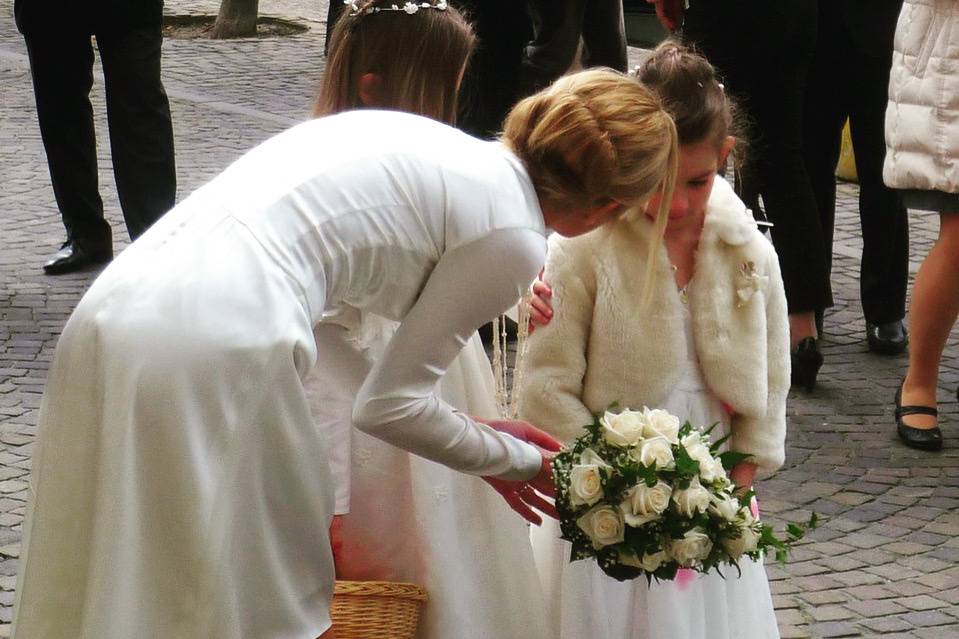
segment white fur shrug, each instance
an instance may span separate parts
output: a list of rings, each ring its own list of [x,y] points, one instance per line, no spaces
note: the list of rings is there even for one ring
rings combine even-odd
[[[655,407],[663,402],[682,373],[674,363],[687,361],[682,305],[665,249],[660,247],[651,301],[645,312],[641,307],[651,222],[643,218],[619,221],[577,238],[552,237],[544,279],[553,286],[554,317],[548,326],[538,328],[530,337],[518,394],[520,417],[567,441],[577,436],[595,412],[601,412],[615,402],[627,408]],[[777,469],[784,460],[785,404],[791,380],[786,303],[777,256],[771,244],[759,232],[752,217],[727,182],[717,177],[710,195],[704,227],[697,252],[694,274],[687,289],[695,342],[706,384],[732,409],[730,449],[753,454],[753,462],[766,472]]]

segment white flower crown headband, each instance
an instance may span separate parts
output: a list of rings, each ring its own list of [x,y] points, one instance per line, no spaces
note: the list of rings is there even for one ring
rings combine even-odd
[[[416,13],[421,9],[432,9],[442,11],[448,9],[448,4],[446,0],[440,0],[435,5],[428,2],[423,2],[417,3],[408,0],[404,5],[392,4],[388,6],[378,6],[371,4],[365,7],[361,8],[357,0],[343,0],[343,4],[350,7],[349,16],[353,17],[391,11],[402,12],[411,15]]]

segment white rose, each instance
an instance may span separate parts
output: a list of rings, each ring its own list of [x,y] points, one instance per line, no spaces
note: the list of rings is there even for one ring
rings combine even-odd
[[[570,474],[570,504],[574,506],[591,505],[597,502],[603,496],[600,469],[613,470],[611,466],[597,453],[592,448],[587,448],[580,454],[580,463],[571,467]]]
[[[700,476],[702,480],[710,483],[719,480],[723,480],[727,479],[726,472],[720,460],[716,458],[713,458],[708,461],[699,460],[700,464]]]
[[[573,465],[570,471],[569,499],[571,506],[592,505],[603,497],[602,479],[597,465]]]
[[[661,565],[667,561],[668,556],[665,550],[650,554],[645,554],[641,557],[632,554],[624,553],[619,553],[619,562],[625,565],[635,567],[650,573],[655,572]]]
[[[668,507],[672,490],[670,486],[659,480],[655,486],[649,487],[644,482],[632,487],[626,492],[626,497],[620,505],[626,524],[635,527],[656,519]]]
[[[644,422],[645,422],[643,436],[647,438],[660,437],[665,437],[670,444],[679,444],[678,433],[681,425],[679,419],[675,416],[664,410],[656,409],[651,410],[647,408],[643,412]]]
[[[644,426],[641,413],[635,411],[625,410],[618,415],[607,411],[600,420],[605,440],[612,445],[627,447],[636,444],[642,437]]]
[[[639,450],[638,461],[649,468],[655,461],[657,469],[668,469],[674,467],[674,459],[671,446],[667,439],[663,437],[654,437],[643,442]]]
[[[611,471],[614,468],[608,463],[594,450],[590,448],[586,448],[580,455],[580,465],[594,465]]]
[[[605,546],[622,542],[624,538],[624,521],[621,513],[611,506],[603,504],[594,507],[577,520],[577,525],[590,539],[594,548],[598,550]]]
[[[756,550],[761,535],[756,530],[756,521],[748,511],[746,512],[744,525],[738,527],[739,536],[732,538],[725,538],[721,541],[723,546],[732,559],[737,559],[745,553]]]
[[[732,497],[727,496],[722,498],[714,497],[710,506],[710,510],[725,521],[731,522],[735,522],[739,520],[741,516],[741,506],[738,500]]]
[[[698,561],[705,559],[712,550],[713,543],[705,532],[699,528],[693,528],[685,533],[684,538],[671,540],[669,544],[669,555],[682,566],[689,567]]]
[[[676,504],[680,512],[687,517],[691,517],[697,512],[705,512],[711,501],[711,493],[701,485],[698,477],[695,477],[691,480],[688,489],[678,489],[673,491],[672,495],[672,499]]]
[[[711,462],[713,458],[709,451],[708,446],[704,443],[700,432],[695,430],[683,437],[681,443],[693,460],[699,461],[701,465]]]

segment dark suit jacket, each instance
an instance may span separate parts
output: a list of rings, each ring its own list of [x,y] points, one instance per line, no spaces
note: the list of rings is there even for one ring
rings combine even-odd
[[[15,22],[21,32],[28,35],[42,33],[75,32],[83,31],[92,35],[98,31],[113,30],[125,30],[138,27],[155,26],[162,23],[163,0],[15,0],[14,5]]]

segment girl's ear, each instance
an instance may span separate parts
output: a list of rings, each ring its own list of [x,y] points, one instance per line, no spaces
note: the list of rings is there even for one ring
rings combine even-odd
[[[381,77],[373,73],[366,73],[360,76],[358,83],[358,94],[360,101],[364,106],[371,107],[382,106],[381,95],[381,89],[382,81]]]
[[[734,148],[736,140],[734,136],[727,136],[723,141],[720,151],[718,166],[721,169],[725,167],[727,162],[728,156],[732,149]]]

